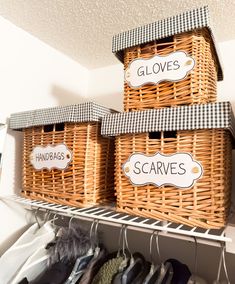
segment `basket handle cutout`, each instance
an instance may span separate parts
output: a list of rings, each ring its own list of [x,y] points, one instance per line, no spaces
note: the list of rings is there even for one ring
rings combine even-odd
[[[48,133],[46,132],[59,131],[64,131],[65,125],[64,123],[58,123],[56,124],[44,125],[44,132]]]
[[[65,124],[63,123],[58,123],[56,124],[55,125],[55,131],[64,131],[65,127]]]
[[[176,139],[177,137],[177,131],[164,131],[162,137],[165,138]],[[149,132],[149,139],[159,139],[157,140],[161,139],[161,132]]]
[[[149,132],[149,139],[161,139],[161,132]]]
[[[54,127],[54,125],[52,124],[50,125],[44,125],[43,128],[44,132],[52,132]]]
[[[174,37],[173,36],[169,36],[169,37],[162,38],[158,40],[157,39],[157,44],[171,43],[174,42]]]
[[[165,131],[164,134],[164,138],[169,138],[176,139],[177,137],[177,131]]]
[[[157,46],[157,50],[161,50],[165,48],[167,48],[174,43],[174,37],[172,36],[168,36],[170,37],[167,37],[160,39],[156,41]]]

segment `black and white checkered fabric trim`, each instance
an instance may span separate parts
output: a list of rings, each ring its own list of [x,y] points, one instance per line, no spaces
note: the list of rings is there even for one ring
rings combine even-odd
[[[12,114],[10,117],[10,128],[15,129],[22,130],[20,129],[36,126],[54,124],[58,123],[71,122],[85,122],[100,121],[102,117],[115,111],[112,110],[95,103],[91,102],[87,102],[81,104],[66,106],[62,106],[50,108],[40,109],[30,111],[26,111]]]
[[[212,40],[214,44],[219,67],[218,70],[218,80],[223,80],[223,74],[221,64],[219,58],[218,50],[212,30],[212,25],[210,19],[208,6],[204,6],[193,10],[187,11],[183,13],[152,23],[130,30],[123,32],[113,36],[112,43],[112,51],[122,63],[123,61],[123,50],[130,47],[160,39],[184,32],[190,31],[194,29],[204,28],[208,28],[211,34]]]
[[[121,113],[113,114],[106,116],[102,119],[101,134],[105,136],[114,136],[122,134],[150,132],[167,131],[182,130],[226,128],[230,130],[234,138],[235,136],[235,122],[230,102],[218,102],[216,103],[187,106],[182,106],[170,108],[155,109],[140,111]]]

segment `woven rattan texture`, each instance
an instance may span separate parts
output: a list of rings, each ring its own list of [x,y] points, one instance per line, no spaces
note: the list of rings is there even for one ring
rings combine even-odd
[[[55,126],[52,132],[44,132],[44,127],[42,126],[24,129],[23,173],[23,196],[34,199],[72,206],[89,206],[113,201],[114,197],[113,186],[113,161],[112,157],[114,150],[113,139],[103,138],[100,134],[100,123],[96,122],[91,122],[87,123],[65,123],[63,131],[56,131]],[[55,145],[63,142],[73,152],[73,158],[70,165],[64,170],[53,169],[49,171],[47,169],[39,170],[35,170],[31,164],[29,158],[34,147],[39,145],[44,146],[51,144]]]
[[[157,54],[163,56],[175,51],[184,51],[194,58],[196,62],[194,69],[192,70],[184,80],[177,82],[169,82],[165,81],[156,85],[152,84],[147,84],[139,88],[131,88],[125,81],[124,86],[124,111],[131,111],[154,108],[171,107],[181,105],[187,105],[205,103],[216,101],[216,92],[217,70],[215,52],[209,31],[205,28],[196,30],[175,35],[160,41],[154,41],[149,43],[128,48],[124,51],[124,69],[127,69],[130,62],[137,58],[149,58]]]
[[[176,137],[170,138],[164,138],[164,132],[161,132],[161,139],[150,139],[148,133],[134,134],[125,134],[116,137],[115,164],[115,188],[117,196],[117,210],[145,217],[171,221],[184,224],[190,226],[197,226],[205,228],[220,228],[225,225],[230,205],[231,179],[231,143],[229,131],[220,129],[218,130],[208,130],[176,131]],[[124,174],[122,170],[122,166],[131,154],[136,152],[147,154],[154,154],[158,152],[165,154],[170,154],[178,152],[187,152],[192,154],[193,158],[202,164],[204,171],[203,176],[196,182],[192,188],[186,189],[179,189],[172,186],[167,186],[157,187],[153,185],[135,186],[131,184],[129,180]]]

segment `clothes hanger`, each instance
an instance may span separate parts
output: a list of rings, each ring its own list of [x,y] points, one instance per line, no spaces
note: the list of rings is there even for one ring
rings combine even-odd
[[[171,264],[169,263],[164,264],[161,260],[160,252],[159,247],[159,232],[158,230],[156,235],[156,231],[154,231],[150,239],[150,249],[151,265],[149,273],[145,279],[143,284],[151,284],[155,283],[160,284],[170,284],[173,276],[173,269]],[[154,264],[152,253],[152,249],[153,245],[152,244],[154,236],[155,236],[156,245],[157,251],[157,253],[159,260],[160,265],[156,264]]]
[[[138,278],[139,274],[143,272],[142,271],[144,267],[145,260],[143,256],[139,253],[134,253],[133,255],[130,251],[129,246],[127,239],[127,226],[126,226],[124,231],[124,235],[126,246],[128,250],[130,253],[130,260],[129,264],[126,268],[121,277],[121,284],[133,284],[136,278]]]
[[[196,280],[195,277],[197,274],[197,253],[198,249],[197,249],[198,247],[197,240],[195,236],[193,236],[194,241],[195,245],[194,261],[194,272],[193,274],[188,281],[188,283],[186,284],[196,284]]]
[[[41,223],[42,224],[40,224],[38,216],[37,216],[40,210],[39,206],[34,212],[34,216],[36,221],[36,223],[38,226],[38,228],[40,228],[50,223],[54,228],[56,227],[55,222],[55,220],[57,220],[59,215],[56,213],[47,209],[44,215],[44,217]],[[50,216],[54,213],[54,217],[51,219],[50,220]]]
[[[173,277],[173,268],[171,264],[172,263],[168,263],[164,264],[161,260],[161,258],[159,246],[159,231],[158,231],[155,238],[156,242],[157,250],[158,255],[160,264],[160,272],[158,277],[155,283],[158,284],[170,284]]]
[[[37,216],[37,215],[40,209],[39,206],[34,212],[34,216],[37,226],[38,224],[38,229],[42,228],[41,227],[40,222],[39,224],[39,220]]]
[[[197,262],[198,258],[198,244],[197,239],[194,235],[193,237],[195,245],[194,262],[194,269],[193,273],[187,283],[188,284],[206,284],[206,281],[197,275],[197,270],[198,270],[197,266],[198,260]]]
[[[127,235],[126,231],[128,226],[123,224],[120,231],[118,245],[119,249],[117,255],[117,257],[120,257],[122,252],[124,258],[120,265],[119,266],[117,273],[113,278],[112,280],[112,284],[123,284],[123,282],[122,277],[124,272],[128,267],[128,262],[129,264],[129,265],[134,262],[134,260],[133,256],[130,251],[127,239]],[[121,244],[122,246],[122,251],[121,248]],[[127,255],[128,252],[128,257]]]
[[[38,207],[34,212],[34,217],[36,222],[34,223],[38,226],[37,227],[34,233],[37,234],[41,231],[47,230],[45,231],[51,231],[49,232],[53,231],[56,237],[55,226],[53,221],[52,223],[50,219],[48,222],[47,217],[48,219],[51,213],[48,213],[48,216],[47,214],[45,220],[42,220],[41,225],[40,223],[38,215],[40,211],[40,207]]]
[[[221,244],[221,253],[220,257],[218,270],[217,275],[217,279],[212,283],[215,284],[222,284],[222,282],[220,280],[222,264],[223,264],[223,266],[226,278],[227,284],[230,284],[230,281],[228,275],[226,263],[225,258],[225,245],[222,241]]]
[[[119,240],[121,244],[121,240],[122,242],[122,249],[118,251],[118,256],[121,256],[122,253],[123,261],[119,268],[119,272],[123,271],[127,266],[132,256],[132,255],[129,248],[127,241],[126,234],[127,225],[122,224],[122,235],[121,233],[119,237],[122,238]]]
[[[150,284],[155,283],[159,275],[160,271],[160,266],[158,264],[154,263],[153,254],[153,239],[155,236],[155,232],[154,230],[150,237],[149,251],[150,257],[151,267],[150,265],[150,270],[143,283],[146,284]]]
[[[93,256],[94,258],[98,257],[98,256],[100,252],[100,250],[98,238],[98,229],[99,221],[98,219],[94,219],[94,220],[91,227],[90,231],[90,235],[91,243],[93,247],[92,246],[94,256]],[[94,233],[93,230],[93,226],[94,228]]]

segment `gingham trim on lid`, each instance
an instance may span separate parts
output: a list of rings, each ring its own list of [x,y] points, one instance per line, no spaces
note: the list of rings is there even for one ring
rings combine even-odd
[[[115,111],[92,102],[88,102],[80,104],[67,106],[62,106],[50,108],[40,109],[30,111],[26,111],[12,114],[10,117],[10,128],[12,129],[21,130],[25,128],[36,126],[54,124],[58,123],[71,122],[85,122],[100,121],[102,117]]]
[[[204,6],[193,10],[187,11],[183,13],[149,24],[130,30],[123,32],[113,36],[112,43],[112,51],[122,63],[123,61],[123,52],[126,48],[149,42],[171,36],[177,34],[193,30],[194,29],[207,28],[210,32],[212,39],[213,43],[215,47],[218,64],[218,80],[223,80],[223,74],[222,67],[220,62],[218,50],[214,36],[212,32],[212,26],[209,15],[209,11],[208,6]]]
[[[113,114],[106,116],[102,119],[101,134],[107,136],[114,136],[122,134],[135,133],[151,132],[166,131],[183,130],[224,128],[229,129],[235,139],[235,121],[230,102],[219,102],[215,103],[187,106],[182,106],[171,108],[164,108],[130,112]]]

